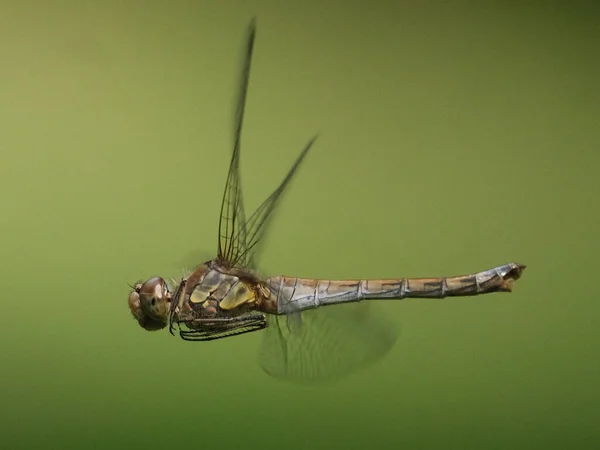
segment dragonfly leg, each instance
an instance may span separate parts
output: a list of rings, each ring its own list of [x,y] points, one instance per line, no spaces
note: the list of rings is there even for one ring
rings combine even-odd
[[[266,328],[268,324],[265,316],[261,314],[259,315],[241,316],[228,318],[193,319],[182,322],[188,327],[188,330],[180,330],[179,334],[182,339],[188,341],[208,341],[251,332],[260,330]]]
[[[175,317],[181,307],[181,300],[183,300],[183,291],[187,283],[187,279],[183,278],[181,281],[171,301],[169,316],[169,330],[172,336],[174,333],[174,324],[178,321],[176,321]]]

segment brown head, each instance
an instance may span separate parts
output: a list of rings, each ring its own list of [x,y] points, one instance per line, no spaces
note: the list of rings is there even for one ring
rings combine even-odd
[[[153,277],[142,283],[138,283],[134,286],[134,290],[130,294],[128,299],[129,309],[134,317],[143,328],[149,331],[154,331],[162,329],[167,325],[170,307],[171,296],[167,284],[163,278],[159,277]]]

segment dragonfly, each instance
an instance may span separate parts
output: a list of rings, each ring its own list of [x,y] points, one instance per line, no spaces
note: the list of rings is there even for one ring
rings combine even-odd
[[[387,353],[397,338],[383,319],[363,308],[347,308],[351,305],[366,305],[371,300],[398,300],[408,298],[437,298],[471,296],[501,292],[511,292],[513,283],[520,278],[526,266],[512,262],[486,270],[464,275],[447,277],[339,280],[303,278],[283,275],[267,278],[260,276],[256,264],[257,250],[273,211],[318,137],[309,140],[279,185],[247,219],[245,212],[240,171],[241,137],[256,31],[256,19],[250,21],[245,43],[234,117],[233,148],[221,204],[218,231],[218,249],[216,257],[201,264],[178,281],[157,276],[134,284],[127,300],[130,311],[141,327],[149,331],[161,330],[167,327],[172,335],[178,334],[184,341],[211,341],[263,330],[265,334],[259,355],[259,363],[266,372],[275,377],[304,381],[339,377],[378,359]]]

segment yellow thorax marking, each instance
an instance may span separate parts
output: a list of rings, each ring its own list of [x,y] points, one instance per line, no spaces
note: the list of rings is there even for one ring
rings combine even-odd
[[[256,301],[256,297],[254,291],[247,286],[243,281],[239,281],[227,294],[220,303],[220,307],[225,310],[231,310],[243,304],[248,303],[253,303]]]

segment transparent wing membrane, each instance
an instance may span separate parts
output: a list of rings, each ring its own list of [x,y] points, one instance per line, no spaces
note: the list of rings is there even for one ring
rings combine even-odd
[[[263,332],[263,339],[259,354],[259,363],[264,370],[274,377],[303,382],[338,378],[376,361],[385,355],[393,345],[396,339],[395,328],[385,322],[385,318],[373,313],[371,305],[361,304],[339,306],[283,316],[268,316],[269,325]],[[246,220],[240,170],[241,138],[252,58],[256,36],[256,23],[253,19],[249,26],[243,54],[242,66],[235,106],[233,134],[233,149],[220,212],[217,263],[225,267],[251,270],[254,266],[254,258],[270,218],[280,199],[316,140],[316,135],[307,143],[280,184]],[[186,340],[203,341],[241,334],[262,328],[267,322],[244,318],[228,322],[226,327],[219,323],[203,323],[202,331],[190,329],[181,336]],[[209,329],[213,325],[223,331],[217,334]]]
[[[282,182],[262,204],[257,209],[250,217],[243,228],[247,239],[245,247],[239,256],[240,260],[248,260],[253,267],[254,263],[252,256],[256,249],[255,248],[266,230],[266,224],[276,206],[279,199],[296,172],[308,152],[316,140],[316,136],[309,141],[298,157]]]
[[[259,351],[258,360],[262,369],[273,377],[301,383],[311,383],[335,380],[374,364],[385,356],[393,346],[398,337],[397,328],[369,303],[358,303],[319,308],[286,316],[269,316],[269,327],[262,331],[263,337]]]
[[[250,24],[244,53],[237,97],[233,131],[234,139],[234,146],[222,201],[219,226],[218,258],[220,262],[231,267],[236,266],[253,266],[252,251],[258,243],[265,230],[265,226],[279,199],[316,139],[316,135],[309,141],[298,157],[282,182],[246,221],[239,165],[241,150],[241,138],[254,44],[256,35],[256,23],[253,19]]]
[[[243,57],[242,70],[240,76],[239,87],[235,104],[234,129],[233,128],[234,146],[222,201],[219,224],[218,257],[222,263],[240,261],[239,254],[244,253],[246,246],[245,215],[241,185],[241,177],[239,166],[241,147],[241,137],[249,80],[254,43],[256,34],[256,23],[253,19],[249,26],[247,39]]]

